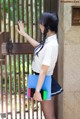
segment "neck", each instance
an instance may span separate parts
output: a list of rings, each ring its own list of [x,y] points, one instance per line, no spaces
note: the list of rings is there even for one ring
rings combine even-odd
[[[47,34],[47,37],[54,35],[55,35],[55,32],[53,32],[49,30]]]

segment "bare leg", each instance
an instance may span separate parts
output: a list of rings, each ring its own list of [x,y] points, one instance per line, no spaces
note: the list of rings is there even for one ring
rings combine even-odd
[[[46,99],[46,101],[42,101],[41,103],[43,114],[44,112],[45,119],[55,119],[54,108],[54,101],[52,97],[52,100],[47,101]]]

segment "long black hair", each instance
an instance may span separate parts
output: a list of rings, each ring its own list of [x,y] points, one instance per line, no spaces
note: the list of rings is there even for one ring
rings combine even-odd
[[[51,13],[47,12],[45,12],[41,15],[39,23],[43,25],[44,26],[43,39],[40,43],[42,46],[40,49],[39,51],[38,49],[37,55],[42,48],[43,48],[45,41],[48,31],[49,30],[50,30],[56,33],[58,32],[58,16],[55,12]]]

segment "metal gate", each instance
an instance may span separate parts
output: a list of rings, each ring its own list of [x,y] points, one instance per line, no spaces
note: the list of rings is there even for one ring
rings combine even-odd
[[[2,53],[6,55],[5,56],[1,55],[0,58],[0,118],[13,119],[44,119],[41,108],[40,103],[32,100],[28,100],[26,94],[27,96],[27,78],[29,73],[32,74],[31,63],[32,65],[32,56],[33,50],[29,50],[25,52],[27,52],[27,54],[22,51],[18,54],[19,50],[15,49],[16,51],[17,52],[12,54],[6,53]],[[0,0],[0,33],[1,31],[0,38],[0,51],[2,42],[5,42],[6,44],[7,39],[12,41],[13,44],[18,46],[19,43],[23,44],[24,49],[26,50],[25,45],[26,43],[27,45],[27,40],[25,39],[16,32],[15,27],[18,27],[17,23],[20,19],[21,20],[24,22],[25,30],[27,33],[35,39],[38,40],[41,38],[40,32],[38,28],[38,21],[40,16],[43,11],[52,11],[54,4],[53,5],[53,0],[30,0]]]
[[[16,54],[14,55],[6,55],[4,64],[2,64],[2,60],[1,59],[0,68],[0,118],[13,119],[23,119],[42,118],[42,114],[40,104],[37,102],[34,103],[33,101],[27,99],[26,95],[27,93],[27,77],[29,73],[32,73],[31,67],[32,59],[32,54]],[[38,28],[38,20],[40,16],[40,15],[44,10],[44,1],[42,0],[0,0],[0,32],[9,32],[10,38],[11,39],[13,43],[27,43],[27,40],[22,37],[16,32],[15,27],[19,27],[17,25],[18,20],[22,20],[24,23],[25,27],[25,31],[33,37],[33,38],[38,39],[38,36],[37,31],[39,34]]]

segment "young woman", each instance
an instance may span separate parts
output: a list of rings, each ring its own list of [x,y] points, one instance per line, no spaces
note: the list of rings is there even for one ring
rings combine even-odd
[[[43,39],[41,43],[38,42],[32,38],[26,33],[25,34],[24,27],[24,26],[22,22],[20,20],[18,23],[19,27],[20,28],[16,30],[20,33],[18,34],[20,34],[25,37],[30,44],[35,47],[34,53],[34,57],[32,65],[32,69],[34,72],[34,73],[39,75],[38,83],[37,84],[33,99],[36,100],[40,101],[42,106],[42,109],[44,113],[45,119],[55,119],[53,104],[51,103],[53,103],[52,99],[50,100],[43,101],[41,97],[40,91],[42,86],[45,79],[46,74],[47,75],[51,75],[52,79],[51,90],[51,96],[53,96],[62,92],[63,89],[60,86],[54,79],[52,75],[53,75],[53,72],[57,61],[58,55],[58,43],[56,34],[58,29],[58,15],[57,17],[56,13],[50,13],[46,12],[44,13],[43,13],[40,19],[40,29],[43,35]]]

